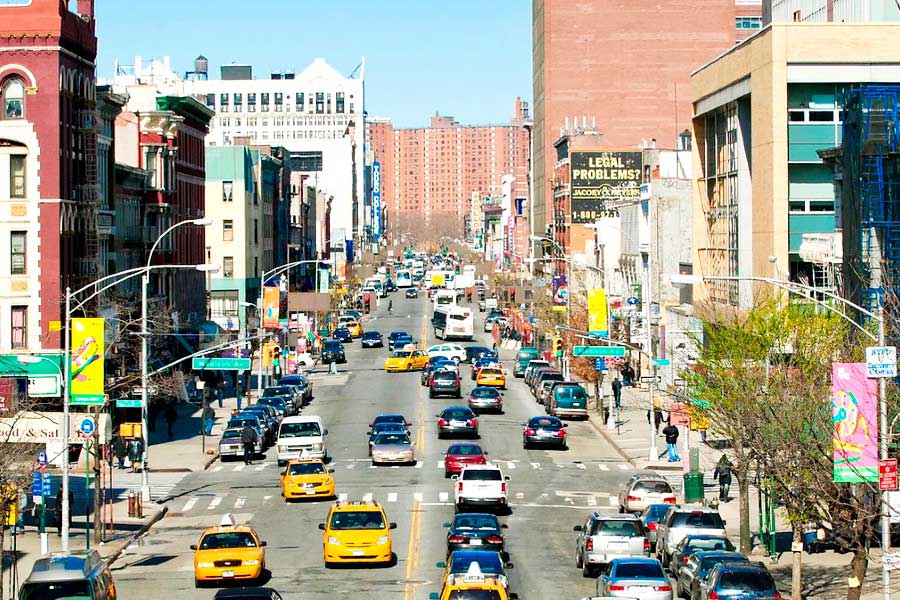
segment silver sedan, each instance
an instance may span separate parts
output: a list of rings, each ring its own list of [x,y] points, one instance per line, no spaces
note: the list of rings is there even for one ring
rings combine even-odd
[[[408,434],[391,432],[387,433],[378,434],[372,442],[371,453],[372,465],[384,464],[415,464],[416,460],[414,448],[412,443]]]

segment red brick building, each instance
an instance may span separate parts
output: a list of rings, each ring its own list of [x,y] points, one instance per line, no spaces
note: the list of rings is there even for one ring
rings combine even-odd
[[[448,116],[434,115],[428,128],[394,129],[389,120],[379,119],[367,124],[367,140],[376,160],[382,163],[382,201],[392,216],[393,223],[402,228],[418,222],[429,226],[444,222],[461,236],[464,215],[470,210],[470,199],[474,193],[478,198],[501,194],[501,180],[504,175],[514,175],[513,198],[523,215],[527,212],[529,139],[525,124],[530,124],[527,104],[517,97],[513,117],[508,125],[464,126]]]
[[[0,351],[17,350],[27,351],[61,347],[60,327],[51,327],[49,322],[62,320],[64,291],[67,286],[77,287],[96,278],[100,271],[98,261],[97,208],[97,125],[95,115],[95,61],[97,45],[93,0],[77,0],[71,13],[65,0],[11,0],[0,5],[0,281]]]
[[[575,2],[568,0],[533,0],[534,188],[534,216],[533,231],[543,233],[552,218],[552,198],[549,181],[556,161],[554,145],[568,121],[570,130],[584,118],[588,126],[594,125],[602,136],[603,146],[609,148],[631,148],[654,138],[664,147],[673,146],[678,133],[689,127],[691,121],[690,72],[736,42],[736,0],[655,0],[647,2],[610,2],[606,0]]]

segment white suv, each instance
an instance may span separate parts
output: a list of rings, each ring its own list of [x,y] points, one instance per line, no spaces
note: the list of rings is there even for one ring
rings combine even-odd
[[[282,466],[290,460],[305,457],[327,459],[326,437],[328,432],[319,416],[291,416],[282,420],[275,445],[278,465]]]
[[[504,475],[501,469],[493,464],[473,465],[464,465],[459,475],[451,476],[455,483],[455,501],[457,512],[463,512],[471,507],[489,507],[504,511],[508,508],[508,482],[510,478]]]
[[[438,356],[452,360],[458,364],[466,360],[466,353],[464,347],[454,344],[440,344],[428,348],[427,352],[430,357]]]

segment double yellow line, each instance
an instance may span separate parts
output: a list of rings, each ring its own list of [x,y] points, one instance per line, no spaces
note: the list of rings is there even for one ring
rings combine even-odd
[[[414,582],[418,572],[420,547],[422,511],[421,505],[417,500],[413,505],[407,556],[406,582],[404,589],[404,600],[415,599],[418,583]]]

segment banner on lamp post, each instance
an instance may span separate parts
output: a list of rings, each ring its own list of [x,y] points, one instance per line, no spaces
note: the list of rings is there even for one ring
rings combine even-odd
[[[105,320],[101,318],[77,318],[72,320],[71,344],[70,389],[73,404],[101,405],[105,402],[104,383],[104,371],[105,341],[104,332]]]
[[[879,474],[877,409],[877,381],[867,378],[865,363],[834,363],[833,367],[832,382],[833,439],[834,481],[844,483],[878,482]]]
[[[552,303],[555,307],[560,306],[564,307],[568,305],[568,296],[567,279],[565,275],[558,275],[553,277],[552,284]]]
[[[608,306],[606,292],[604,288],[588,290],[587,295],[589,318],[589,324],[588,328],[590,336],[608,337],[609,333],[608,320]]]
[[[264,287],[263,302],[263,329],[278,329],[279,325],[280,305],[280,290],[278,286],[269,286]]]

